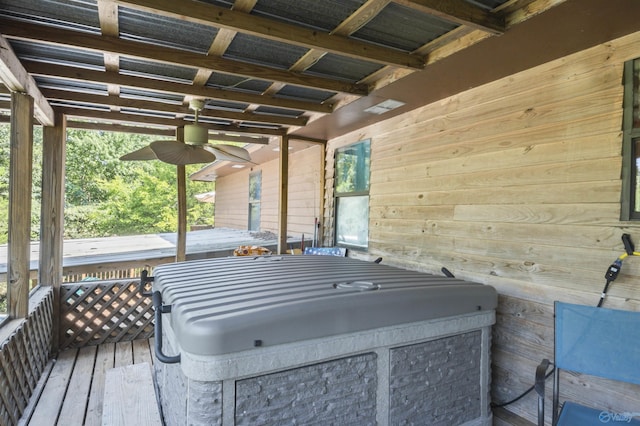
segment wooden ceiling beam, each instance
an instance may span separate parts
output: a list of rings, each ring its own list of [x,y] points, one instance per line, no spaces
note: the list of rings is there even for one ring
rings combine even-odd
[[[426,66],[431,65],[445,58],[461,51],[493,36],[491,32],[463,25],[453,30],[448,32],[415,50],[414,53],[426,57]],[[567,0],[508,0],[500,6],[494,9],[493,13],[504,16],[505,26],[505,31],[513,26],[521,23],[541,13],[566,1]],[[395,70],[390,67],[386,67],[360,81],[363,84],[369,84],[373,91],[404,78],[408,73],[404,70]],[[416,4],[411,0],[392,0],[398,3],[403,2]]]
[[[34,114],[36,118],[42,125],[51,126],[55,125],[55,119],[53,109],[40,91],[35,81],[27,72],[15,54],[15,53],[6,39],[0,35],[0,79],[8,89],[13,92],[20,92],[25,93],[32,97],[34,101]]]
[[[113,84],[163,93],[172,93],[182,95],[190,95],[207,99],[214,99],[233,102],[252,103],[271,106],[280,108],[325,113],[331,113],[333,109],[332,104],[320,104],[261,95],[257,95],[208,87],[199,87],[187,84],[135,76],[125,75],[68,66],[51,64],[26,60],[22,62],[30,74],[54,77],[79,81],[85,81],[106,84]]]
[[[174,114],[190,114],[194,113],[186,106],[181,104],[173,104],[162,102],[124,98],[116,96],[108,96],[72,91],[68,91],[56,89],[42,89],[43,95],[49,99],[54,99],[59,100],[118,107],[123,108],[137,109],[143,111],[149,111],[166,112]],[[205,117],[219,118],[227,120],[252,122],[294,126],[304,126],[307,120],[306,117],[287,117],[245,112],[239,112],[223,111],[205,108],[200,112],[200,116]]]
[[[222,57],[224,53],[228,48],[238,32],[223,28],[221,28],[217,33],[208,51],[208,55]],[[213,74],[213,71],[205,69],[199,69],[192,83],[196,86],[204,86]],[[233,6],[233,9],[242,11],[248,13],[254,7],[258,0],[236,0]],[[192,97],[190,96],[186,96],[184,101],[188,103]],[[253,105],[251,107],[256,108]]]
[[[146,126],[147,127],[121,124],[116,123],[96,122],[88,122],[84,121],[68,120],[66,127],[71,128],[87,130],[118,132],[127,133],[142,134],[171,137],[175,135],[175,128],[161,128]]]
[[[445,20],[478,29],[496,35],[504,33],[505,29],[505,19],[503,14],[497,14],[462,0],[392,0],[395,2],[402,5],[440,18]]]
[[[67,116],[85,118],[90,118],[102,121],[113,121],[133,124],[150,125],[173,127],[178,127],[194,123],[181,119],[176,119],[157,117],[146,115],[89,109],[66,107],[56,107],[56,111],[59,111]],[[242,133],[246,133],[258,135],[272,135],[276,136],[285,135],[286,129],[277,129],[250,127],[246,127],[234,125],[217,125],[201,122],[200,125],[210,130],[221,132]]]
[[[119,35],[118,5],[108,0],[98,0],[98,11],[101,30],[102,35],[107,36],[118,37]],[[119,72],[119,55],[108,53],[104,53],[104,61],[106,70],[112,72]],[[108,94],[116,96],[120,94],[120,87],[117,85],[112,84],[108,85]],[[116,106],[113,110],[117,110]]]
[[[267,39],[305,47],[311,49],[315,48],[341,55],[382,64],[405,68],[422,69],[425,61],[419,56],[397,50],[320,31],[256,16],[246,13],[192,0],[183,0],[178,2],[173,0],[114,0],[120,5],[132,8],[187,21],[221,28],[225,28]]]
[[[213,56],[209,56],[183,50],[99,35],[42,25],[16,21],[3,18],[0,21],[1,32],[7,37],[40,42],[47,44],[62,45],[104,53],[105,52],[184,67],[198,68],[238,75],[270,81],[275,81],[322,90],[348,93],[366,96],[369,92],[369,88],[365,85],[287,71]]]
[[[337,26],[331,33],[337,35],[348,36],[354,33],[378,15],[392,0],[367,0],[364,4]],[[310,49],[307,53],[300,58],[289,70],[299,72],[306,70],[322,58],[328,52],[317,49]],[[282,83],[273,83],[264,93],[269,94],[277,93],[282,87]],[[374,72],[369,80],[364,80],[359,83],[366,84],[374,83],[378,72]],[[341,100],[343,105],[357,99],[355,96],[350,96]],[[332,101],[340,104],[339,95],[333,97]],[[414,70],[406,69],[401,70],[408,74],[414,72]],[[381,69],[393,68],[395,67],[387,66]],[[419,56],[424,57],[424,55]]]
[[[218,133],[209,134],[209,139],[225,142],[233,142],[253,144],[267,145],[269,142],[269,137],[259,137],[241,136],[233,135]]]

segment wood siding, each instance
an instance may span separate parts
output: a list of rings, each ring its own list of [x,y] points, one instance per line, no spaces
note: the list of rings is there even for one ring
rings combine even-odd
[[[218,178],[216,184],[215,222],[217,227],[227,227],[237,229],[248,229],[248,190],[250,173],[262,171],[261,219],[260,223],[261,231],[278,232],[278,182],[279,178],[278,161],[274,160],[234,174]],[[321,163],[323,148],[320,144],[290,154],[289,161],[289,193],[287,232],[288,236],[299,237],[304,234],[306,240],[312,240],[316,218],[320,218],[321,180]],[[294,147],[296,142],[290,142]]]
[[[514,398],[533,384],[535,367],[543,357],[553,357],[553,300],[596,305],[604,284],[604,275],[610,263],[625,251],[620,236],[627,232],[640,245],[640,223],[620,222],[622,122],[622,73],[624,61],[640,56],[640,32],[473,89],[330,141],[326,154],[325,242],[331,243],[333,157],[334,149],[371,137],[370,242],[368,253],[351,252],[352,256],[372,259],[381,256],[385,263],[439,274],[444,265],[458,277],[491,285],[501,293],[493,344],[493,399],[498,402]],[[614,386],[602,380],[570,376],[563,395],[617,412],[632,411],[640,406],[640,386]],[[612,285],[604,306],[640,311],[640,259],[632,256],[625,261],[619,279]],[[507,408],[522,416],[535,421],[536,396],[532,394]]]

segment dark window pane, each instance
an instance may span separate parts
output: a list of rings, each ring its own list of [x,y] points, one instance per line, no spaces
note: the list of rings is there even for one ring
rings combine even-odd
[[[250,202],[255,201],[259,201],[261,198],[261,173],[256,173],[249,176],[249,198]]]
[[[335,166],[336,174],[336,193],[340,194],[352,192],[365,192],[369,190],[370,162],[370,141],[364,141],[338,150],[336,154],[336,162]]]

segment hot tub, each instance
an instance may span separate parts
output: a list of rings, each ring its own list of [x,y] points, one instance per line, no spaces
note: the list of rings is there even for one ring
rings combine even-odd
[[[167,425],[231,425],[334,424],[339,425],[394,424],[490,425],[489,392],[489,357],[491,325],[495,322],[496,292],[492,287],[348,258],[329,256],[260,256],[201,260],[163,265],[155,268],[153,288],[168,312],[162,316],[161,360],[179,354],[179,363],[155,362],[163,413]]]

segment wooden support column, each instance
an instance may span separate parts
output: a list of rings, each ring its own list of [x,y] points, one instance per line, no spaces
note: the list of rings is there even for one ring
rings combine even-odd
[[[51,285],[58,288],[62,281],[62,265],[64,213],[64,192],[66,147],[65,143],[66,135],[66,120],[63,114],[55,113],[56,126],[43,126],[43,145],[42,186],[40,239],[39,280],[40,285]]]
[[[11,123],[10,146],[8,243],[8,312],[11,318],[25,318],[28,313],[28,297],[30,288],[30,242],[32,179],[33,124],[34,106],[33,98],[27,94],[13,92],[11,96]]]
[[[279,174],[279,193],[278,216],[278,242],[277,251],[280,255],[286,253],[287,241],[288,185],[288,157],[289,137],[285,135],[280,137]]]
[[[318,193],[319,200],[318,223],[316,231],[317,231],[317,243],[320,247],[324,245],[324,241],[323,234],[325,214],[324,210],[325,204],[325,197],[326,193],[325,189],[326,177],[326,158],[327,152],[326,147],[326,143],[322,143],[321,146],[320,162],[319,189],[319,195]]]
[[[57,352],[59,332],[59,303],[63,272],[64,201],[66,148],[66,117],[60,113],[55,113],[55,126],[43,126],[43,149],[41,209],[39,273],[38,282],[42,285],[51,285],[54,293],[52,347],[53,352]]]
[[[186,181],[186,169],[184,165],[177,165],[177,188],[178,210],[177,238],[176,253],[176,262],[186,261],[186,240],[187,218]],[[176,133],[177,141],[184,142],[184,127],[178,127]]]

